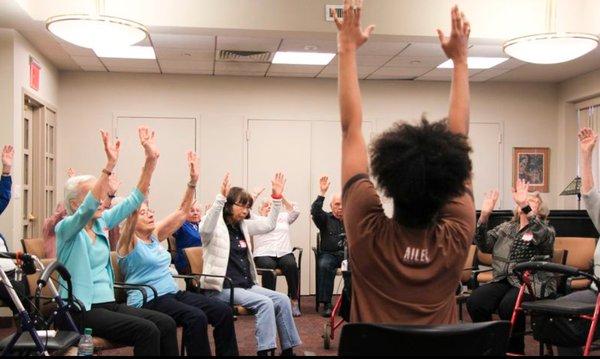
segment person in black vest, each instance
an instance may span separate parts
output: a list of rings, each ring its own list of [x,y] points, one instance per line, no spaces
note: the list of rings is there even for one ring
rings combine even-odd
[[[320,189],[320,194],[311,206],[311,210],[312,220],[320,232],[321,240],[319,257],[317,262],[318,284],[318,294],[317,303],[324,303],[324,309],[321,313],[323,317],[327,317],[331,315],[332,308],[331,301],[337,268],[340,268],[341,264],[344,259],[344,250],[346,238],[345,231],[342,219],[343,211],[341,196],[337,194],[333,196],[330,204],[331,212],[324,212],[323,207],[326,194],[330,186],[330,182],[327,176],[322,176],[319,181]]]

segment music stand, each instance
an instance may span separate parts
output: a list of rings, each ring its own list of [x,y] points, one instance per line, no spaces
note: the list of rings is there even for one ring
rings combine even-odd
[[[560,194],[560,196],[564,196],[577,195],[578,210],[580,210],[581,196],[581,178],[577,175],[566,187]]]

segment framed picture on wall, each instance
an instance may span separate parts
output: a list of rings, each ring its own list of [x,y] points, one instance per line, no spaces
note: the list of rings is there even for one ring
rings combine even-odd
[[[523,179],[529,183],[531,191],[549,192],[549,175],[550,153],[550,149],[546,147],[515,147],[513,150],[513,187],[515,186],[517,179]]]

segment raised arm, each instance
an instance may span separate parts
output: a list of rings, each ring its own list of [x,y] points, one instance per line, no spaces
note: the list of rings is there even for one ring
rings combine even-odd
[[[107,158],[107,162],[94,186],[86,196],[82,203],[78,204],[73,200],[69,203],[64,204],[70,208],[78,206],[77,210],[71,215],[64,218],[56,227],[57,240],[66,240],[73,239],[76,234],[79,233],[92,218],[101,202],[106,196],[109,186],[109,177],[117,163],[120,147],[120,140],[113,144],[110,139],[110,135],[106,132],[101,130],[101,135],[105,153]]]
[[[198,161],[196,153],[192,151],[188,151],[187,155],[187,159],[189,170],[190,179],[188,183],[179,209],[175,211],[162,220],[157,224],[156,231],[159,241],[162,241],[171,235],[179,228],[183,225],[191,209],[199,176],[198,170],[199,168]]]
[[[14,150],[13,146],[9,145],[4,145],[2,152],[2,175],[0,181],[0,215],[6,209],[10,201],[11,197],[12,180],[11,175],[14,154]]]
[[[578,136],[580,144],[580,158],[581,180],[581,194],[587,194],[595,187],[592,168],[593,151],[597,142],[598,135],[591,128],[584,128],[579,132]]]
[[[470,108],[469,79],[468,66],[467,62],[468,56],[468,41],[470,33],[470,24],[466,19],[464,13],[460,12],[457,6],[454,6],[451,11],[452,27],[450,37],[446,38],[440,29],[436,30],[443,50],[448,58],[452,60],[453,64],[452,81],[451,87],[449,116],[448,125],[451,132],[468,135],[469,128]]]
[[[272,182],[272,195],[273,201],[271,209],[267,217],[258,217],[255,219],[245,220],[249,235],[258,235],[268,233],[275,229],[281,208],[281,204],[286,180],[282,173],[276,173]]]
[[[329,180],[327,176],[323,176],[319,179],[320,193],[316,200],[312,203],[311,208],[311,216],[315,225],[320,229],[326,225],[327,217],[327,213],[323,209],[323,207],[325,196],[330,186]]]
[[[230,180],[230,174],[227,172],[222,182],[220,191],[211,207],[205,210],[205,215],[202,219],[199,228],[203,246],[208,245],[211,240],[220,217],[222,216],[222,211],[227,199],[227,195],[231,187]]]
[[[125,198],[122,202],[103,213],[103,218],[106,222],[109,229],[114,228],[133,213],[134,210],[138,208],[147,196],[152,176],[159,157],[159,152],[156,146],[156,140],[154,131],[150,131],[147,127],[143,126],[138,128],[138,132],[140,143],[144,149],[145,155],[145,161],[139,181],[136,187],[130,195]]]
[[[362,0],[344,0],[344,20],[339,19],[333,11],[334,18],[338,31],[338,51],[339,61],[338,88],[342,135],[342,187],[354,175],[368,172],[368,161],[366,145],[362,133],[362,102],[358,80],[356,53],[357,49],[367,41],[374,28],[373,24],[362,31],[360,22],[362,7]]]
[[[289,202],[285,197],[283,198],[282,199],[282,204],[284,208],[288,213],[288,224],[292,224],[296,221],[300,214],[300,212],[296,203],[292,202]]]
[[[495,189],[485,193],[480,215],[477,226],[475,237],[475,243],[479,248],[482,251],[490,254],[497,238],[496,230],[488,231],[488,225],[487,225],[489,218],[495,207],[499,196],[499,191]]]

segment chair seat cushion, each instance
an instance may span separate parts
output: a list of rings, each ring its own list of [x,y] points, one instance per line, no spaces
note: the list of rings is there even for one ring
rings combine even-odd
[[[584,303],[566,300],[562,301],[548,299],[546,300],[541,300],[529,302],[525,302],[521,305],[523,309],[533,311],[569,315],[573,315],[592,314],[595,308],[595,304]]]

